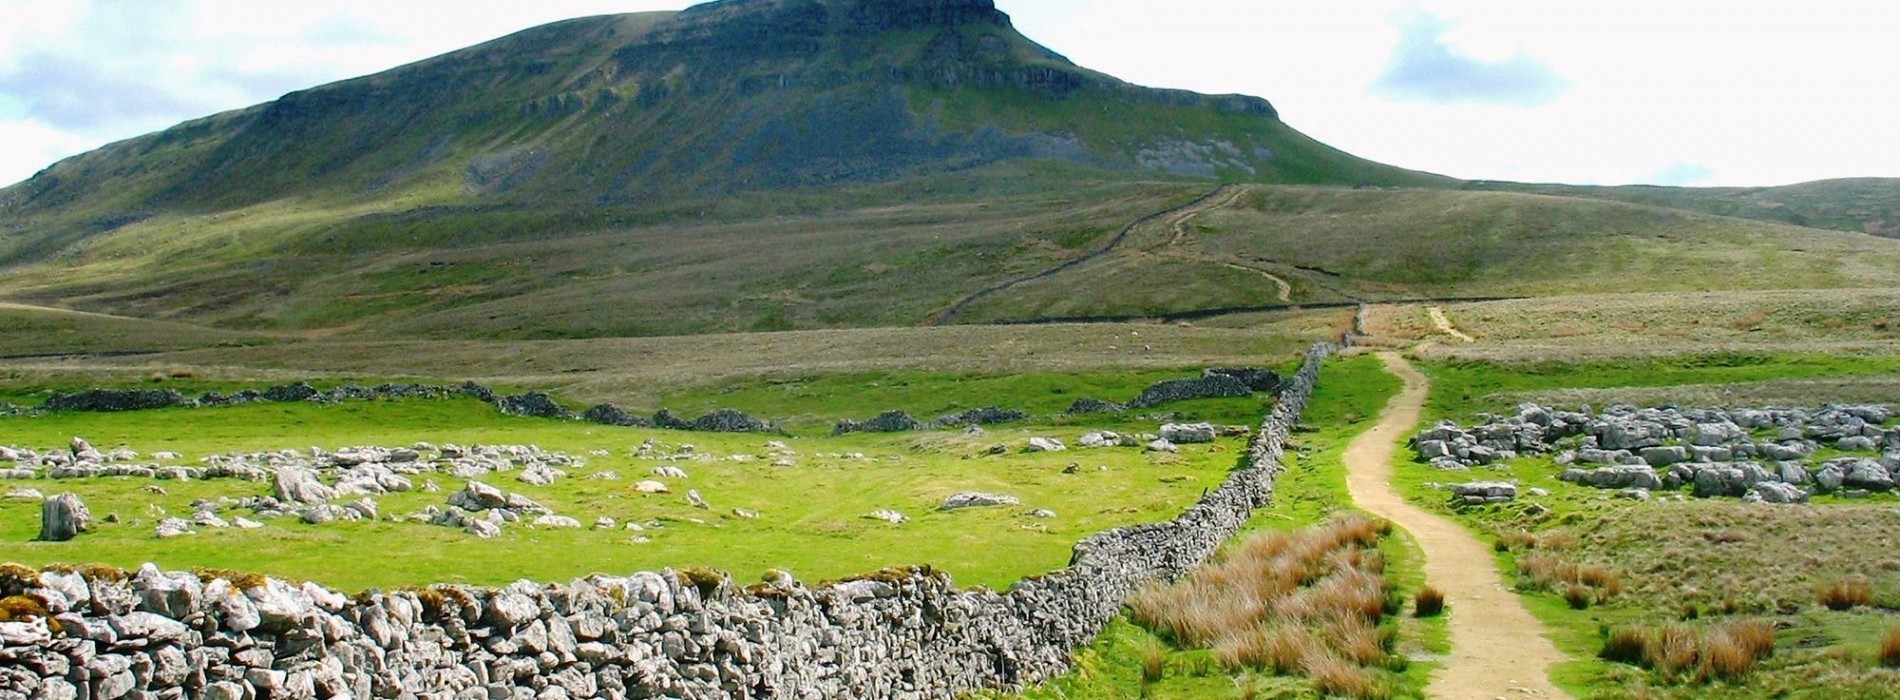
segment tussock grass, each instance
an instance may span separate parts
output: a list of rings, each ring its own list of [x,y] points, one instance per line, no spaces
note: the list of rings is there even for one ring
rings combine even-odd
[[[1735,622],[1699,632],[1694,626],[1678,623],[1668,623],[1647,631],[1636,627],[1619,628],[1607,634],[1599,657],[1612,662],[1639,666],[1657,672],[1665,678],[1703,683],[1719,680],[1737,680],[1748,676],[1762,660],[1773,655],[1775,648],[1774,627],[1757,619]]]
[[[1540,550],[1522,555],[1518,558],[1516,567],[1520,589],[1547,590],[1558,593],[1575,609],[1587,609],[1591,604],[1605,602],[1621,594],[1623,590],[1623,584],[1620,577],[1603,566],[1593,565],[1581,565],[1561,554]]]
[[[1876,658],[1880,665],[1887,668],[1900,669],[1900,626],[1895,626],[1888,630],[1880,643]]]
[[[1394,640],[1379,627],[1388,612],[1384,557],[1374,548],[1391,531],[1389,523],[1351,514],[1310,530],[1259,535],[1231,548],[1220,563],[1204,568],[1173,587],[1152,586],[1129,602],[1134,619],[1185,646],[1211,648],[1217,661],[1233,670],[1260,669],[1283,675],[1305,675],[1324,693],[1365,698],[1385,697],[1390,692],[1373,669],[1387,663]]]
[[[1818,589],[1816,596],[1819,603],[1831,611],[1846,611],[1858,607],[1869,605],[1873,599],[1873,588],[1869,581],[1857,578],[1836,581]]]
[[[1161,680],[1164,674],[1167,655],[1167,648],[1160,640],[1150,637],[1142,641],[1140,649],[1141,682],[1144,686],[1153,684]]]
[[[1414,613],[1416,617],[1427,618],[1439,616],[1446,610],[1446,598],[1444,593],[1435,587],[1429,585],[1422,588],[1416,595]]]

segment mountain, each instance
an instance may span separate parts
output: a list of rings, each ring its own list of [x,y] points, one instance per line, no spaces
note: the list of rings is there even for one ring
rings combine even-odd
[[[989,0],[724,0],[676,12],[589,17],[548,25],[375,75],[301,91],[262,105],[208,117],[65,160],[0,193],[0,300],[65,323],[144,320],[218,327],[242,342],[289,333],[383,337],[569,338],[1205,313],[1216,309],[1469,293],[1559,293],[1640,287],[1644,279],[1581,274],[1607,260],[1640,258],[1637,241],[1679,240],[1670,266],[1716,263],[1687,278],[1655,265],[1640,267],[1680,286],[1777,284],[1736,274],[1732,265],[1801,238],[1817,257],[1790,257],[1816,286],[1886,284],[1900,257],[1891,241],[1620,203],[1519,193],[1457,192],[1467,183],[1360,160],[1291,129],[1265,99],[1138,87],[1076,65],[1019,34]],[[1577,265],[1535,270],[1513,262],[1519,238]]]
[[[0,196],[11,225],[0,264],[33,260],[96,234],[154,216],[236,210],[286,198],[399,201],[478,209],[538,205],[647,207],[685,197],[884,181],[1021,160],[1056,161],[1101,171],[1279,182],[1424,185],[1449,181],[1363,161],[1314,142],[1283,124],[1266,100],[1136,87],[1078,66],[1019,35],[989,0],[725,0],[677,12],[595,17],[557,23],[369,77],[289,94],[275,102],[199,120],[61,162]]]

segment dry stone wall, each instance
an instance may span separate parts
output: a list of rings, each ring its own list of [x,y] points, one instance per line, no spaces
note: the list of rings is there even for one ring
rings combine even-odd
[[[0,699],[314,700],[332,698],[422,700],[709,698],[943,698],[983,689],[1013,689],[1068,672],[1072,651],[1091,641],[1142,585],[1179,576],[1202,563],[1270,498],[1288,433],[1299,419],[1332,346],[1314,347],[1230,479],[1172,521],[1106,531],[1079,542],[1068,568],[1019,582],[1004,592],[956,589],[948,577],[926,568],[893,570],[811,588],[779,575],[743,589],[721,573],[671,570],[623,577],[596,576],[559,585],[521,583],[495,591],[452,586],[345,596],[316,586],[258,577],[210,578],[145,569],[130,575],[103,569],[33,571],[20,567],[0,567],[0,593],[8,596],[9,621],[0,621]]]

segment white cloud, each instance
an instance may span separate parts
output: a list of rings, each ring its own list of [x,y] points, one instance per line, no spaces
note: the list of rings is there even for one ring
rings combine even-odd
[[[1375,93],[1399,101],[1411,101],[1441,104],[1467,103],[1535,107],[1552,103],[1571,87],[1571,83],[1540,60],[1519,49],[1502,56],[1484,56],[1482,51],[1465,48],[1456,37],[1457,24],[1426,12],[1414,10],[1397,19],[1402,37],[1393,51],[1390,66],[1372,86]]]

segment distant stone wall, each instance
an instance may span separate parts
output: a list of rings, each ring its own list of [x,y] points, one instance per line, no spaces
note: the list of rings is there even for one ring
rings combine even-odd
[[[308,402],[325,404],[373,400],[472,398],[489,404],[506,415],[566,420],[579,420],[616,427],[648,427],[701,432],[782,433],[776,424],[729,409],[712,412],[693,420],[682,419],[662,408],[651,420],[630,413],[612,403],[599,405],[577,415],[544,393],[536,392],[505,396],[477,383],[470,382],[458,385],[384,384],[370,387],[348,384],[321,391],[306,383],[273,386],[262,390],[244,390],[232,393],[209,392],[193,398],[171,389],[143,390],[92,389],[74,393],[52,393],[38,409],[25,409],[0,403],[0,415],[51,412],[121,412],[177,408],[209,408],[268,402],[281,403]]]
[[[811,589],[787,578],[740,588],[722,574],[692,570],[591,577],[560,585],[519,584],[495,591],[453,586],[346,596],[318,587],[263,578],[209,579],[146,568],[132,575],[100,569],[39,572],[0,566],[0,607],[12,621],[0,622],[0,698],[273,700],[331,698],[424,700],[634,698],[945,698],[983,689],[1011,690],[1068,672],[1072,652],[1091,641],[1143,584],[1175,578],[1201,564],[1270,500],[1286,437],[1306,405],[1331,346],[1315,346],[1256,436],[1241,468],[1173,521],[1104,531],[1077,544],[1069,567],[1021,581],[1005,592],[955,589],[948,577],[928,569],[891,570]]]

